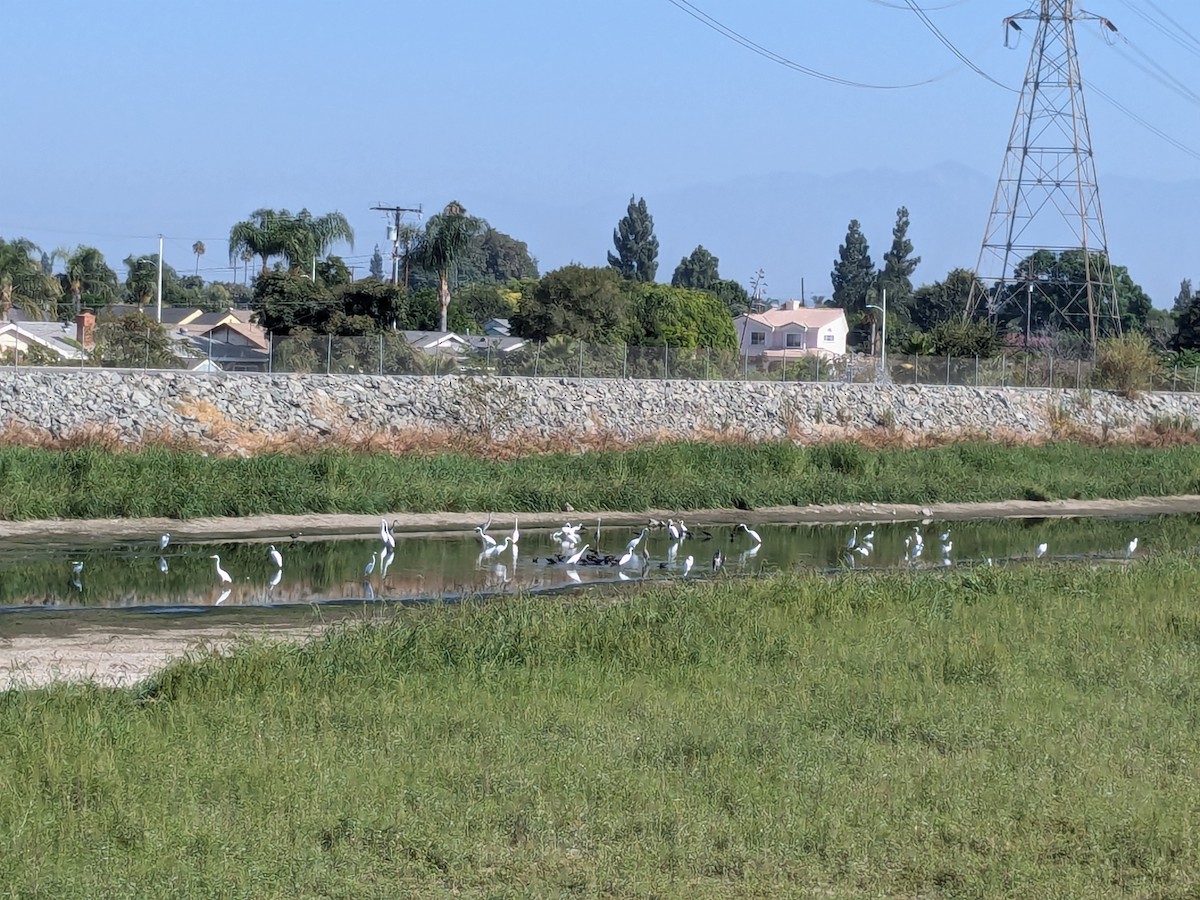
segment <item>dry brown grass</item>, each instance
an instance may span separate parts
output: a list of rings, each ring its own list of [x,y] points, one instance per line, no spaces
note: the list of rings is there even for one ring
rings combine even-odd
[[[523,433],[500,438],[454,428],[379,428],[336,426],[325,435],[299,429],[283,433],[265,433],[246,428],[225,418],[211,403],[191,403],[186,414],[201,423],[203,436],[198,438],[167,429],[148,430],[139,441],[126,440],[114,425],[89,425],[60,434],[21,422],[7,422],[0,430],[0,446],[62,451],[88,449],[114,453],[159,449],[234,457],[280,454],[301,456],[334,450],[355,454],[427,455],[454,454],[488,460],[509,460],[545,454],[583,454],[681,442],[699,442],[720,445],[748,445],[779,440],[754,434],[741,427],[703,428],[684,433],[664,429],[634,437],[599,428],[575,434],[544,435]],[[1090,446],[1133,446],[1160,448],[1200,444],[1200,431],[1191,422],[1160,420],[1117,433],[1094,431],[1070,418],[1050,419],[1050,428],[1040,433],[1020,433],[1007,430],[919,432],[885,426],[857,429],[834,425],[811,425],[805,428],[788,428],[787,441],[804,446],[850,441],[871,450],[932,449],[962,443],[988,443],[1006,446],[1038,446],[1051,442],[1067,442]]]

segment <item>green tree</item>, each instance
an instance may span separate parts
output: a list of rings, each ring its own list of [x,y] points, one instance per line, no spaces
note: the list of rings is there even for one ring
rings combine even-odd
[[[94,334],[95,344],[91,351],[92,360],[98,365],[128,368],[180,368],[181,358],[176,352],[177,346],[163,327],[142,311],[115,316],[103,312],[98,318]]]
[[[1185,278],[1181,282],[1179,291],[1175,298],[1172,309],[1172,313],[1179,313],[1189,306],[1196,295],[1190,279]]]
[[[626,214],[619,222],[613,233],[613,241],[616,253],[608,252],[608,264],[624,278],[635,281],[651,282],[655,280],[659,242],[653,231],[653,219],[649,213],[644,199],[631,196]]]
[[[489,283],[476,283],[460,289],[455,298],[466,315],[472,320],[472,333],[482,333],[483,327],[492,318],[509,318],[515,313],[521,296],[521,283],[505,285]]]
[[[379,330],[403,329],[407,327],[408,309],[408,297],[403,289],[391,283],[368,279],[343,284],[335,293],[343,315],[349,318],[368,317]]]
[[[273,256],[279,256],[284,253],[286,244],[286,223],[279,212],[264,207],[252,212],[248,219],[234,224],[231,229],[229,237],[229,256],[231,264],[239,258],[245,261],[255,256],[261,259],[261,274],[267,274],[269,259]],[[284,209],[283,214],[290,219],[290,214]]]
[[[637,284],[630,290],[633,319],[628,330],[628,342],[632,344],[690,349],[701,348],[732,350],[737,349],[737,338],[731,317],[725,305],[711,292],[653,284]]]
[[[384,270],[383,257],[379,245],[376,244],[370,261],[369,272],[369,277],[377,281],[384,281]]]
[[[572,264],[545,274],[532,291],[522,295],[519,309],[512,319],[514,333],[530,339],[544,341],[558,334],[595,343],[618,343],[625,339],[629,322],[629,297],[621,278],[613,268],[595,268]]]
[[[154,254],[138,256],[129,255],[124,261],[127,271],[125,289],[129,300],[137,305],[141,309],[156,296],[158,277],[158,255]],[[164,286],[166,278],[164,273]]]
[[[230,230],[229,245],[230,263],[248,253],[261,259],[261,272],[266,274],[270,257],[282,257],[290,268],[308,267],[338,241],[344,241],[353,248],[354,232],[345,216],[337,211],[317,217],[305,209],[294,215],[286,209],[276,210],[263,208],[254,211],[247,220],[236,223]]]
[[[23,238],[19,238],[10,242],[0,239],[0,321],[7,321],[11,310],[16,307],[29,319],[57,318],[57,302],[62,293],[61,284],[47,271],[43,260],[34,255],[45,256],[33,242]]]
[[[317,279],[328,287],[332,288],[351,283],[353,279],[352,273],[340,256],[330,255],[316,264]]]
[[[1193,294],[1192,299],[1176,314],[1176,331],[1170,342],[1171,349],[1177,351],[1195,350],[1200,348],[1200,294]]]
[[[64,260],[64,272],[59,277],[63,292],[70,295],[74,314],[78,314],[85,305],[95,308],[111,303],[117,293],[119,285],[117,273],[109,267],[102,253],[94,247],[79,245],[72,251],[57,249],[53,255]]]
[[[915,329],[926,334],[939,325],[957,318],[961,319],[968,302],[973,287],[979,284],[973,272],[963,268],[956,268],[948,273],[944,280],[921,286],[914,291],[908,303],[895,306]],[[888,300],[889,310],[893,309],[890,293]]]
[[[965,321],[959,316],[938,323],[928,335],[932,340],[932,352],[937,355],[958,358],[970,358],[975,357],[990,358],[998,354],[1003,348],[1003,338],[997,330],[994,323],[986,320]]]
[[[671,279],[671,287],[712,291],[720,280],[718,258],[701,245],[698,245],[689,256],[682,258]]]
[[[886,300],[889,309],[903,310],[908,307],[913,296],[913,286],[911,277],[921,260],[919,256],[913,256],[913,245],[907,234],[909,226],[909,214],[906,207],[900,207],[897,211],[897,216],[893,231],[893,239],[891,247],[884,257],[884,264],[878,279],[879,289],[887,292]]]
[[[448,315],[451,298],[450,273],[455,263],[468,247],[481,228],[481,220],[467,215],[464,207],[456,201],[451,201],[442,212],[430,218],[420,239],[416,253],[423,266],[437,273],[438,279],[437,295],[440,308],[439,330],[448,331]]]
[[[196,264],[194,274],[198,276],[198,270],[200,259],[206,252],[206,247],[204,241],[195,241],[192,246],[192,251],[196,258]]]
[[[256,279],[251,307],[256,322],[275,335],[287,335],[301,329],[324,334],[329,332],[330,321],[341,311],[341,305],[324,285],[292,272],[269,272]]]
[[[833,287],[833,306],[845,309],[848,319],[854,314],[863,314],[869,301],[868,295],[876,285],[877,273],[869,252],[869,246],[857,219],[850,221],[844,243],[840,246],[831,275]]]
[[[745,287],[735,280],[731,279],[720,279],[711,286],[709,290],[722,301],[732,317],[749,311],[751,306],[751,298]]]

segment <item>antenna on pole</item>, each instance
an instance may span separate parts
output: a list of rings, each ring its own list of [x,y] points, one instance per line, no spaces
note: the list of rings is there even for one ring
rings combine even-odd
[[[1026,335],[1031,325],[1079,333],[1092,349],[1105,333],[1120,333],[1119,309],[1096,176],[1074,32],[1075,20],[1095,20],[1115,31],[1108,19],[1073,9],[1073,0],[1041,0],[1037,7],[1004,19],[1005,39],[1027,33],[1016,20],[1037,20],[1030,58],[983,240],[965,315],[968,320],[986,312],[989,318],[1004,317],[1020,321]]]
[[[392,282],[394,286],[399,283],[400,264],[401,256],[400,250],[401,236],[401,218],[406,213],[416,213],[419,218],[422,214],[422,207],[410,208],[391,206],[375,205],[371,210],[387,212],[394,217],[394,222],[388,226],[388,240],[392,242],[393,247],[392,260]]]

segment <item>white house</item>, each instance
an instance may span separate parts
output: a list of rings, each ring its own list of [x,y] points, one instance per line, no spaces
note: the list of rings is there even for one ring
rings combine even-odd
[[[828,356],[840,356],[846,353],[848,326],[844,311],[839,308],[807,308],[799,301],[789,301],[781,307],[763,312],[743,314],[734,319],[735,332],[738,336],[742,354],[774,360],[813,354]]]

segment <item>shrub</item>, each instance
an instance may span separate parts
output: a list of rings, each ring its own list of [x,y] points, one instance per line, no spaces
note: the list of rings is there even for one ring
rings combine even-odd
[[[1156,379],[1161,375],[1162,367],[1159,355],[1153,348],[1148,338],[1144,334],[1134,332],[1118,337],[1107,338],[1099,342],[1096,353],[1094,376],[1098,386],[1115,390],[1130,398],[1136,397],[1140,392],[1151,389]]]

